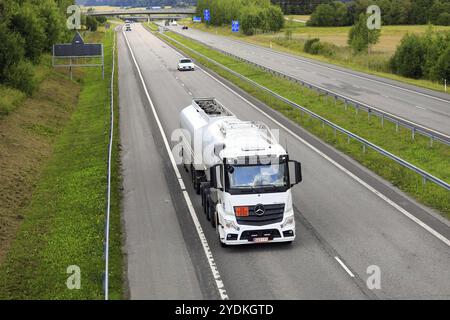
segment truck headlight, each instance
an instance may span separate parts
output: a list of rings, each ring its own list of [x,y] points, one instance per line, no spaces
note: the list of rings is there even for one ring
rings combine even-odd
[[[287,217],[285,221],[281,224],[281,228],[284,228],[289,226],[293,226],[295,222],[295,219],[293,215],[288,217]]]
[[[236,222],[233,220],[224,219],[224,225],[227,229],[232,228],[238,231],[240,230],[240,229]]]

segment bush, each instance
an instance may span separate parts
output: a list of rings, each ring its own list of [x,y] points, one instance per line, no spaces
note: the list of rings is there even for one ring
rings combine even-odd
[[[425,59],[426,49],[423,44],[419,36],[412,34],[408,34],[402,39],[400,44],[391,60],[391,66],[394,72],[404,76],[417,79],[423,77],[423,67],[425,64]]]
[[[319,43],[320,39],[318,38],[311,38],[313,39],[309,39],[305,42],[304,47],[304,49],[303,50],[307,53],[312,53],[311,50],[312,45],[315,43]]]
[[[97,31],[98,25],[98,23],[95,17],[90,16],[86,16],[86,26],[88,30],[93,32]]]
[[[0,83],[4,81],[7,77],[7,70],[15,63],[22,60],[25,52],[24,48],[25,42],[21,36],[15,32],[11,32],[7,27],[4,23],[0,25]]]
[[[24,92],[28,95],[31,95],[36,87],[36,82],[34,78],[34,72],[32,64],[26,60],[22,60],[17,64],[13,65],[8,68],[7,80],[6,81],[7,84]]]
[[[435,80],[441,81],[443,79],[447,79],[448,82],[450,79],[450,45],[440,56],[436,63],[437,64],[433,67],[432,76]]]
[[[45,32],[44,21],[36,15],[37,8],[28,3],[25,3],[20,10],[14,13],[11,19],[11,30],[17,30],[25,40],[25,56],[34,62],[38,62],[39,59],[44,50],[47,36]]]
[[[107,18],[104,16],[100,16],[96,17],[97,22],[101,24],[103,24],[107,22]]]

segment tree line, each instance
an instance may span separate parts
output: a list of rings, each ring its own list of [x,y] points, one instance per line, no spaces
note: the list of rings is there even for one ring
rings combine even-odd
[[[178,6],[195,5],[196,0],[80,0],[76,2],[81,5],[90,6],[98,6],[103,5],[108,6],[131,7],[140,7],[163,6]]]
[[[280,6],[284,14],[292,14],[307,15],[312,13],[317,6],[323,3],[329,3],[333,0],[272,0],[272,3],[276,4]]]
[[[419,79],[424,78],[436,81],[442,81],[443,79],[450,80],[450,32],[435,32],[430,28],[426,33],[421,35],[413,34],[408,34],[404,37],[390,61],[390,65],[394,73],[407,77]]]
[[[378,5],[381,10],[382,25],[399,25],[424,24],[431,23],[437,25],[450,25],[450,0],[354,0],[346,3],[336,1],[323,3],[317,6],[311,16],[308,25],[313,26],[347,26],[352,25],[358,20],[361,13],[365,13],[368,6],[372,4]]]
[[[239,20],[242,30],[246,35],[250,35],[261,32],[273,32],[278,31],[284,26],[284,18],[283,13],[280,7],[271,4],[270,0],[198,0],[197,5],[197,15],[203,16],[204,9],[209,9],[210,13],[210,19],[207,23],[215,26],[230,25],[232,20]]]
[[[4,0],[0,2],[0,83],[16,88],[25,92],[30,95],[34,88],[34,74],[32,65],[39,63],[42,54],[51,50],[53,44],[68,39],[69,33],[66,27],[66,8],[74,2],[70,0]]]

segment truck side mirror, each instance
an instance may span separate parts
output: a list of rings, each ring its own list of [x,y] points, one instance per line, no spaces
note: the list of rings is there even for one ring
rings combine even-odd
[[[222,166],[221,164],[217,164],[210,168],[211,186],[213,188],[222,190],[223,186],[222,181]]]
[[[297,161],[293,160],[290,160],[289,163],[289,171],[290,185],[293,186],[301,182],[302,180],[302,176],[301,163]]]

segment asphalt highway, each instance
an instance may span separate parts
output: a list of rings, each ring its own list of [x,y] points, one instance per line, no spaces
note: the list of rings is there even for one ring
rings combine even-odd
[[[170,26],[169,28],[208,45],[228,52],[295,78],[303,80],[366,104],[446,135],[450,137],[450,95],[422,88],[392,80],[363,73],[301,57],[295,56],[260,46],[255,45],[194,29],[182,30],[180,26]]]
[[[220,299],[213,276],[195,226],[172,169],[158,127],[158,120],[171,147],[177,142],[171,140],[171,133],[179,127],[178,113],[196,97],[216,97],[242,120],[261,120],[271,128],[280,130],[280,141],[287,142],[290,158],[302,161],[304,181],[293,189],[293,198],[297,227],[297,240],[291,245],[257,245],[221,248],[216,233],[204,216],[200,199],[193,190],[188,173],[178,167],[199,221],[229,299],[378,299],[417,298],[450,299],[450,225],[430,210],[421,206],[384,181],[369,172],[350,159],[322,143],[274,111],[240,92],[231,85],[199,68],[192,72],[178,72],[176,65],[181,55],[138,24],[134,24],[131,32],[120,32],[118,38],[119,62],[120,126],[122,151],[124,212],[123,216],[126,234],[127,274],[130,298]],[[366,284],[371,266],[377,266],[381,272],[381,289],[369,289]],[[158,116],[156,120],[145,92],[144,86],[148,92]]]

